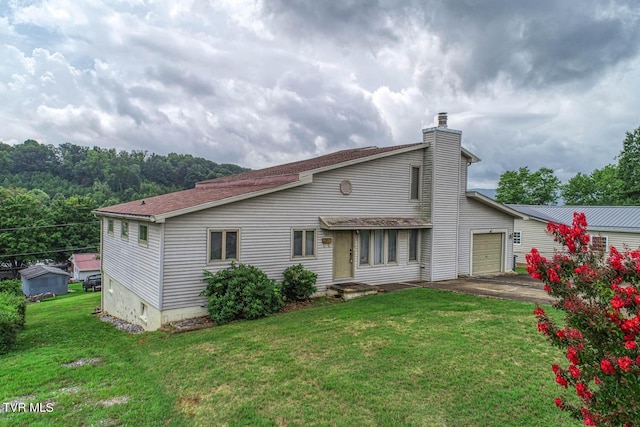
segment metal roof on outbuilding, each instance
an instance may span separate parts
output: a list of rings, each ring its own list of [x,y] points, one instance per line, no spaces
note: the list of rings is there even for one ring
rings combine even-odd
[[[20,271],[21,277],[26,279],[30,279],[41,276],[45,274],[50,273],[61,275],[70,276],[70,274],[60,269],[53,267],[42,265],[34,265]]]
[[[508,206],[532,218],[547,222],[550,221],[563,224],[571,224],[573,220],[573,216],[574,212],[581,212],[585,214],[589,230],[631,232],[640,233],[640,206],[557,206],[535,205],[525,205],[509,204]]]

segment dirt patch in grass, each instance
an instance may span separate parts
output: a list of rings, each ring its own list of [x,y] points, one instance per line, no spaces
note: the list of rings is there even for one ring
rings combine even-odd
[[[124,404],[128,402],[130,398],[127,396],[118,396],[110,399],[100,401],[99,403],[104,407],[108,407],[116,405],[120,405]]]
[[[101,358],[92,358],[88,359],[82,358],[69,363],[61,364],[63,365],[60,366],[73,368],[82,366],[96,364],[101,362]]]

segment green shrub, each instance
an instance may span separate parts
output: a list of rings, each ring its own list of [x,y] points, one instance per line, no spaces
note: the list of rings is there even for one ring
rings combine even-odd
[[[301,264],[297,264],[289,267],[283,272],[283,276],[282,291],[287,300],[302,300],[309,299],[317,290],[316,284],[317,278],[317,274],[307,269]]]
[[[207,285],[202,295],[209,297],[208,311],[212,320],[219,324],[227,323],[237,319],[253,319],[266,316],[280,310],[284,304],[284,300],[280,287],[273,279],[269,279],[266,274],[255,266],[232,263],[229,268],[221,270],[214,274],[207,270],[203,271],[205,276],[203,280]]]
[[[22,287],[22,281],[15,279],[11,279],[13,280],[8,280],[0,281],[0,292],[7,293],[19,296],[23,296]]]
[[[16,341],[18,332],[24,328],[26,307],[26,301],[24,297],[2,292],[0,292],[0,354],[9,351]]]

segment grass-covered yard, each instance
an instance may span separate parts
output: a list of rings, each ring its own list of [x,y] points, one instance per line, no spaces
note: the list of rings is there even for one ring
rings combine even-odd
[[[560,387],[555,386],[549,364],[563,358],[536,330],[532,304],[474,297],[427,289],[413,289],[280,314],[262,320],[241,322],[182,334],[159,332],[132,335],[119,331],[90,314],[99,303],[99,294],[77,292],[71,297],[59,298],[28,306],[26,330],[20,334],[17,349],[0,358],[0,402],[21,401],[54,405],[50,413],[0,413],[0,425],[189,426],[313,426],[542,426],[575,425],[552,404]],[[62,366],[80,359],[93,359],[94,363],[76,367]]]

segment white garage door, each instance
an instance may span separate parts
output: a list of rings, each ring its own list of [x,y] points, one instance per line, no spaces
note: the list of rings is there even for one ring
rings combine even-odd
[[[485,234],[473,234],[472,263],[472,275],[500,272],[502,269],[502,247],[503,233],[487,233]]]

